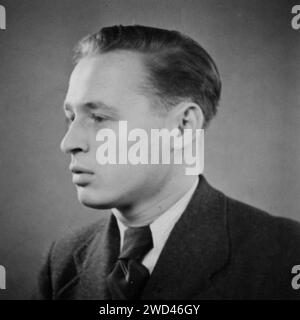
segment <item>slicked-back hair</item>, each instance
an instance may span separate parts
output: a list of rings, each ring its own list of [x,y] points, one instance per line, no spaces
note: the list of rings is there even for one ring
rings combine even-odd
[[[74,62],[78,63],[81,59],[91,55],[106,53],[119,50],[124,50],[141,53],[148,75],[149,88],[155,96],[161,102],[158,107],[168,110],[183,100],[187,100],[198,104],[202,110],[204,117],[204,121],[203,128],[205,128],[216,113],[219,102],[221,91],[221,82],[218,70],[213,60],[207,52],[195,41],[180,32],[138,25],[125,26],[119,25],[117,26],[103,27],[100,31],[83,38],[75,48]]]

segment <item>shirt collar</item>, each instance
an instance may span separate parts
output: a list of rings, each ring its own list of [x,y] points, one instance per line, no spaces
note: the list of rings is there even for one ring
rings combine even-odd
[[[152,233],[153,240],[153,244],[154,248],[157,248],[163,246],[169,235],[174,226],[186,208],[197,186],[199,181],[199,176],[193,184],[189,190],[173,205],[156,219],[150,224],[150,228]],[[112,211],[116,218],[120,233],[120,239],[121,241],[120,246],[121,249],[123,245],[124,235],[125,231],[128,227],[118,219],[116,214],[117,209],[113,208]]]

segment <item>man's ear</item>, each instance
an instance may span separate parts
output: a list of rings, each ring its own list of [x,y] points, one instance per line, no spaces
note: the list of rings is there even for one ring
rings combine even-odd
[[[195,135],[196,129],[203,129],[204,116],[202,110],[198,104],[191,102],[182,102],[173,108],[170,115],[169,113],[168,122],[169,122],[168,127],[172,130],[176,130],[176,138],[178,138],[174,140],[174,149],[180,149],[184,146],[191,144],[195,139]],[[190,129],[187,131],[192,131],[192,135],[184,134],[187,132],[186,129]],[[184,145],[182,144],[184,140]]]
[[[204,120],[204,116],[202,110],[198,104],[191,102],[182,102],[173,108],[172,113],[171,119],[172,123],[171,125],[173,130],[177,128],[182,134],[184,131],[184,129],[190,129],[194,130],[197,129],[201,129],[203,128]]]

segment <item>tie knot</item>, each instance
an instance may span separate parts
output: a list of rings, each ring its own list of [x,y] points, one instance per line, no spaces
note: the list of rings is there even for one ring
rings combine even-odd
[[[128,260],[132,259],[137,261],[141,261],[148,251],[153,248],[153,244],[151,230],[149,226],[137,227],[131,227],[125,230],[124,238],[124,242],[123,247],[119,259],[128,259]]]

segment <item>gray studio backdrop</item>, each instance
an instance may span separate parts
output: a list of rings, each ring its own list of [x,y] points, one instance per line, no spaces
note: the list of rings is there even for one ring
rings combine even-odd
[[[300,128],[299,87],[300,61],[299,54],[300,32],[292,29],[291,24],[293,2],[276,0],[265,1],[197,0],[193,1],[97,0],[39,0],[0,1],[5,6],[7,15],[7,30],[0,30],[0,265],[5,266],[7,274],[7,290],[0,290],[0,299],[24,299],[28,298],[47,249],[53,239],[60,237],[71,230],[95,220],[102,212],[87,209],[78,204],[68,171],[68,158],[59,151],[59,144],[65,129],[63,114],[61,107],[72,67],[70,58],[74,44],[83,36],[106,25],[135,23],[179,30],[195,38],[209,51],[219,67],[223,82],[223,94],[218,116],[212,123],[205,138],[205,173],[210,183],[233,197],[273,213],[299,220],[300,191],[299,166],[300,149],[299,144]]]

